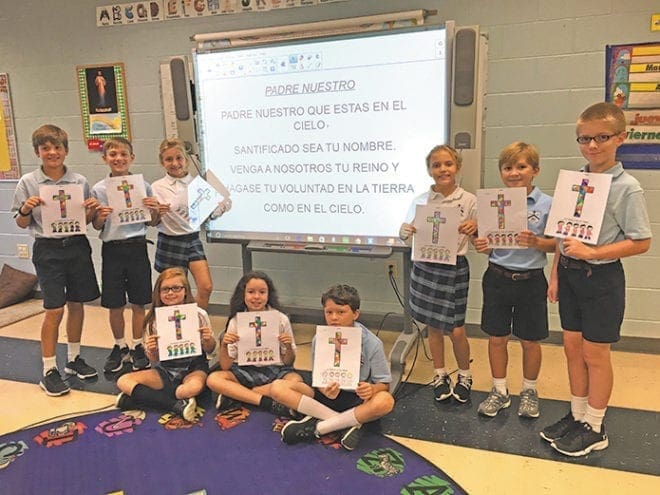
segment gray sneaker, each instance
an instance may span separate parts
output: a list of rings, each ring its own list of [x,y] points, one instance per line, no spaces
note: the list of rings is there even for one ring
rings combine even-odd
[[[504,395],[499,392],[493,387],[487,398],[479,404],[478,409],[479,414],[491,417],[496,416],[499,411],[510,406],[511,402],[510,396],[508,394]]]
[[[539,400],[538,395],[536,390],[526,389],[521,392],[520,397],[520,402],[518,410],[518,416],[523,417],[534,418],[538,418],[540,414],[539,409]]]

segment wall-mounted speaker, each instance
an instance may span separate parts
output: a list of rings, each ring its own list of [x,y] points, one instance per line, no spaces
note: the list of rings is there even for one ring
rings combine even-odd
[[[165,133],[167,138],[178,137],[184,141],[188,153],[198,155],[198,147],[194,116],[194,100],[188,60],[185,56],[169,58],[160,62],[161,88],[161,94],[164,117]]]

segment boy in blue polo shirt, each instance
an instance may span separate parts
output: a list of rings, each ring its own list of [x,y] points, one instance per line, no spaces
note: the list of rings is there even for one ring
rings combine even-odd
[[[96,299],[100,295],[91,256],[91,248],[86,236],[74,233],[61,235],[56,238],[44,237],[41,207],[44,202],[39,195],[39,185],[78,184],[83,186],[84,201],[83,205],[86,209],[86,219],[88,223],[93,219],[99,202],[91,196],[87,180],[81,175],[73,172],[65,166],[64,161],[68,153],[68,137],[65,131],[56,126],[48,124],[37,128],[32,135],[33,148],[41,161],[41,166],[20,178],[15,191],[12,206],[17,226],[28,229],[35,238],[32,259],[43,297],[45,314],[41,329],[41,349],[43,368],[43,377],[39,384],[48,396],[58,396],[68,393],[71,389],[62,379],[56,364],[56,348],[60,324],[63,318],[65,304],[67,308],[66,332],[68,342],[65,372],[86,379],[97,376],[97,371],[86,363],[79,354],[84,315],[83,303]]]
[[[101,180],[92,188],[92,193],[101,204],[93,221],[94,228],[101,231],[99,238],[103,241],[102,250],[102,290],[101,305],[109,310],[109,320],[115,343],[104,365],[104,371],[108,373],[121,371],[124,361],[131,359],[133,371],[150,368],[150,363],[146,357],[143,345],[143,326],[145,315],[145,305],[151,303],[151,265],[148,257],[146,235],[147,223],[134,223],[122,225],[111,217],[112,208],[108,206],[108,200],[105,180]],[[104,141],[102,158],[109,167],[111,177],[130,175],[130,166],[134,159],[132,144],[126,138],[117,137]],[[159,220],[158,202],[154,197],[150,185],[145,182],[147,197],[143,199],[143,204],[150,209],[151,215],[149,225],[155,225]],[[124,310],[127,294],[132,312],[132,339],[128,345],[125,336]]]
[[[572,408],[566,416],[541,431],[541,437],[550,442],[554,449],[568,456],[581,456],[593,451],[607,448],[609,443],[603,422],[613,385],[613,372],[610,349],[611,344],[619,340],[625,305],[625,277],[620,258],[642,254],[649,249],[652,235],[642,187],[636,179],[624,171],[623,166],[616,158],[616,150],[624,142],[626,134],[626,119],[621,109],[612,103],[598,103],[586,109],[577,120],[576,131],[580,151],[587,162],[584,172],[611,174],[612,180],[597,245],[587,245],[577,238],[559,239],[547,292],[550,302],[559,302],[559,310],[568,369]]]
[[[523,357],[523,380],[518,416],[534,418],[539,417],[539,401],[536,386],[541,364],[541,350],[540,341],[548,337],[547,292],[547,283],[543,270],[547,262],[545,253],[554,251],[556,243],[555,238],[547,238],[543,235],[552,201],[552,198],[533,185],[533,181],[540,171],[538,150],[532,145],[515,141],[503,149],[499,157],[499,169],[503,183],[508,187],[525,187],[527,194],[527,208],[528,230],[518,233],[518,244],[528,249],[492,249],[488,247],[488,239],[480,237],[473,241],[477,252],[489,254],[489,266],[483,277],[483,299],[481,323],[482,330],[489,335],[488,350],[493,383],[492,389],[488,396],[478,407],[479,414],[492,417],[511,404],[506,378],[508,359],[507,345],[511,333],[520,339]]]

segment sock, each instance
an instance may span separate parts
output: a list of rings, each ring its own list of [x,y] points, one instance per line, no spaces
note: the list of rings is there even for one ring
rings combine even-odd
[[[311,416],[323,420],[328,419],[333,416],[338,415],[338,413],[321,403],[312,398],[305,395],[302,395],[297,408],[298,412],[307,416]]]
[[[507,382],[506,376],[505,378],[494,378],[494,376],[492,380],[493,382],[493,386],[497,391],[498,392],[503,395],[508,395]]]
[[[598,409],[594,408],[590,405],[587,405],[586,411],[582,420],[584,422],[590,425],[594,431],[600,433],[601,431],[602,425],[607,408],[602,409]]]
[[[472,374],[470,369],[468,369],[464,370],[459,368],[458,371],[458,375],[464,378],[472,378]]]
[[[536,390],[537,382],[539,380],[530,380],[526,378],[523,377],[522,390]]]
[[[137,384],[130,395],[133,400],[138,404],[162,411],[171,411],[173,408],[177,400],[173,397],[169,396],[162,391],[152,389],[142,384]]]
[[[261,399],[259,404],[259,408],[266,411],[270,411],[271,407],[272,407],[273,401],[270,397],[263,395]]]
[[[80,352],[80,342],[76,343],[68,342],[67,347],[67,354],[68,360],[69,362],[74,361],[77,356],[79,356]]]
[[[446,370],[446,368],[437,368],[435,369],[434,370],[434,376],[440,377],[441,378],[447,375],[448,374]]]
[[[57,368],[56,357],[57,356],[54,356],[50,357],[42,357],[43,367],[43,375],[45,376],[48,371],[53,368]]]
[[[582,421],[587,409],[588,401],[588,397],[580,397],[571,395],[571,412],[575,420]]]
[[[138,339],[133,338],[132,342],[133,346],[132,348],[134,349],[135,348],[139,345],[139,346],[143,346],[143,339],[142,337]]]
[[[319,422],[315,428],[320,437],[331,432],[345,429],[360,424],[355,417],[355,407],[341,413],[337,414],[330,418]]]
[[[123,338],[117,339],[115,339],[115,345],[120,346],[118,347],[122,348],[126,347],[126,339],[122,337]]]

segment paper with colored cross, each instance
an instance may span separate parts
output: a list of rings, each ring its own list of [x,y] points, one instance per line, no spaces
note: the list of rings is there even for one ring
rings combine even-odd
[[[257,311],[236,313],[238,338],[237,347],[237,365],[265,366],[276,364],[282,364],[280,353],[280,344],[278,338],[279,333],[280,315],[278,311]]]
[[[560,170],[556,185],[551,208],[546,226],[545,235],[561,238],[574,238],[588,244],[597,244],[602,224],[612,179],[612,174],[580,172],[576,171]]]
[[[356,389],[359,381],[362,331],[360,327],[349,327],[317,326],[315,340],[313,369],[312,376],[312,386],[324,388],[333,382],[338,382],[341,389],[352,390]]]
[[[156,330],[158,337],[159,357],[161,361],[198,356],[203,352],[201,342],[200,323],[197,303],[169,306],[155,307],[156,325]]]
[[[42,200],[41,211],[43,231],[43,237],[65,237],[76,235],[85,234],[87,230],[86,213],[84,205],[83,207],[84,197],[83,185],[78,184],[63,184],[59,185],[39,185],[39,196]]]
[[[489,248],[500,249],[525,249],[517,243],[520,231],[527,230],[527,193],[525,187],[516,187],[514,188],[486,189],[477,190],[477,215],[479,237],[488,239]]]
[[[224,199],[222,195],[204,179],[200,176],[196,176],[188,186],[188,201],[189,223],[194,229],[198,229],[201,225],[213,212]]]
[[[412,250],[412,260],[417,261],[452,265],[456,264],[458,241],[459,212],[458,208],[428,204],[416,206],[416,213],[413,223],[417,232],[413,235]]]
[[[141,174],[113,177],[107,177],[105,181],[108,204],[113,210],[111,216],[113,223],[124,225],[147,222],[151,220],[151,215],[148,208],[143,205],[143,200],[146,196],[145,182]]]

